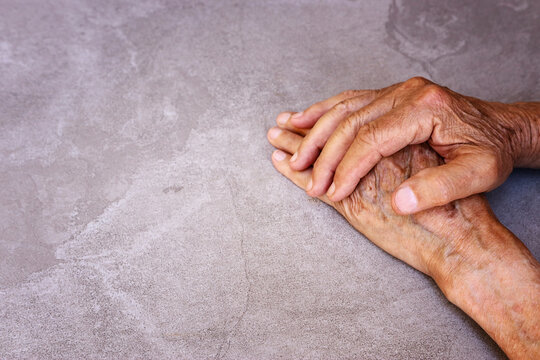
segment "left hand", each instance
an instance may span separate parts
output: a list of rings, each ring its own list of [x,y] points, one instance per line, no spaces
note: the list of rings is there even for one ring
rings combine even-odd
[[[319,196],[325,193],[334,201],[342,200],[353,192],[360,180],[383,158],[390,156],[409,145],[427,142],[446,161],[436,167],[423,170],[400,185],[392,196],[392,204],[395,211],[401,214],[411,214],[475,194],[491,190],[503,183],[515,166],[526,166],[532,161],[537,137],[533,124],[537,122],[538,113],[530,110],[526,104],[507,104],[488,102],[459,94],[423,78],[417,77],[382,89],[348,91],[313,105],[301,113],[294,114],[289,121],[298,128],[312,128],[291,159],[291,169],[303,170],[313,165],[312,181],[307,187],[307,193],[312,196]]]

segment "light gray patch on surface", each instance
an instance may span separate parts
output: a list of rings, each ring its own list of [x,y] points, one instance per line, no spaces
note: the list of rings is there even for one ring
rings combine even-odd
[[[540,55],[540,3],[536,1],[521,0],[517,1],[501,1],[484,0],[471,2],[463,0],[446,2],[434,0],[394,0],[390,6],[386,28],[388,35],[386,43],[405,56],[420,63],[433,80],[458,91],[475,96],[501,101],[532,101],[540,98],[540,64],[537,60]]]

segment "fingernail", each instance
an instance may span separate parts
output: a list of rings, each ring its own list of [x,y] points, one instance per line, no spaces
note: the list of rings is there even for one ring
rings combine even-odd
[[[285,159],[286,155],[283,151],[279,150],[276,150],[273,154],[274,159],[277,161],[283,161],[281,160]]]
[[[329,189],[328,190],[327,194],[328,196],[332,196],[334,193],[336,189],[335,183],[332,183]]]
[[[303,111],[301,112],[299,112],[292,115],[292,118],[295,119],[299,118],[303,115]]]
[[[310,179],[307,185],[306,190],[306,191],[310,191],[311,190],[313,186],[313,182],[311,178]]]
[[[292,162],[296,161],[297,157],[298,157],[297,153],[294,153],[290,160],[290,162]]]
[[[278,124],[283,125],[285,125],[288,120],[290,116],[290,113],[282,113],[278,116],[277,120]]]
[[[271,139],[274,139],[278,137],[282,132],[282,130],[274,127],[269,130],[268,135]]]
[[[417,199],[413,191],[408,187],[403,187],[396,192],[395,199],[395,204],[399,210],[403,213],[410,213],[414,211],[417,207],[418,203]]]

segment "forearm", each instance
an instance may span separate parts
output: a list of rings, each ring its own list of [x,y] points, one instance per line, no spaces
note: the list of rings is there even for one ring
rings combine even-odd
[[[471,234],[473,238],[467,246],[452,252],[453,258],[444,265],[451,263],[452,269],[448,278],[436,280],[448,299],[475,320],[498,344],[511,359],[540,359],[540,266],[525,246],[509,231],[494,219],[490,224],[484,224],[478,231]]]

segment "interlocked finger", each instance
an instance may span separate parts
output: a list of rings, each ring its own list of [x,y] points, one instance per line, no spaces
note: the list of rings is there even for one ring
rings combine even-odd
[[[270,143],[275,147],[288,153],[292,153],[296,152],[302,141],[303,137],[291,131],[282,129],[277,127],[273,127],[267,132],[267,137]]]
[[[313,164],[329,138],[341,122],[350,114],[362,108],[372,102],[376,96],[376,91],[365,91],[360,95],[343,101],[337,104],[320,118],[314,125],[309,134],[307,134],[300,147],[298,152],[293,156],[291,165],[293,169],[302,170]]]
[[[294,112],[282,112],[277,116],[276,121],[277,124],[280,128],[291,131],[295,133],[303,136],[307,135],[310,131],[310,129],[308,128],[299,128],[292,124],[291,120],[291,116],[295,114]]]

